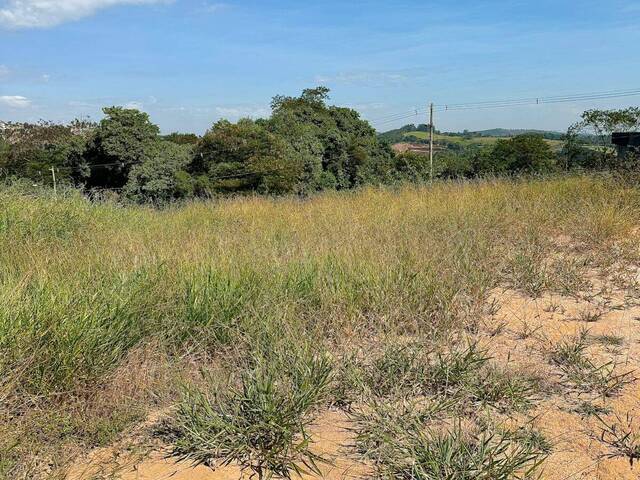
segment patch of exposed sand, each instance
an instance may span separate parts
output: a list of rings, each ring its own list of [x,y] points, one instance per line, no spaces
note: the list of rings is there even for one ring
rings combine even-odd
[[[249,478],[250,471],[243,474],[237,464],[215,469],[200,465],[195,467],[188,462],[179,462],[167,457],[167,449],[160,446],[137,450],[121,445],[94,451],[86,458],[74,465],[68,473],[68,480],[92,480],[112,478],[123,480],[236,480],[240,478]],[[348,419],[343,412],[330,410],[323,413],[311,428],[311,434],[313,441],[312,450],[329,461],[329,464],[319,464],[322,474],[321,478],[332,480],[367,477],[370,472],[369,468],[348,454],[349,445],[353,442],[353,435],[348,429]],[[319,478],[313,475],[304,475],[303,478]]]
[[[615,452],[599,439],[603,426],[595,417],[582,415],[576,411],[580,402],[589,401],[605,407],[609,413],[601,414],[604,421],[613,424],[629,415],[637,417],[636,424],[640,433],[640,381],[636,380],[613,397],[604,399],[585,392],[572,392],[560,375],[549,362],[549,351],[561,341],[565,341],[587,329],[589,334],[588,356],[596,363],[616,362],[616,372],[632,372],[633,377],[640,377],[640,309],[624,291],[613,288],[604,289],[597,281],[592,281],[596,294],[572,297],[548,293],[535,299],[516,291],[495,289],[489,300],[499,306],[486,325],[491,334],[486,344],[495,360],[536,371],[557,386],[556,391],[543,399],[528,414],[529,421],[553,444],[553,450],[545,462],[542,478],[546,480],[572,480],[577,479],[622,480],[640,479],[640,465],[631,466],[629,460],[621,457],[611,458]],[[622,338],[622,345],[610,346],[599,344],[597,338],[607,335]]]
[[[592,290],[573,296],[565,296],[549,292],[535,299],[514,290],[494,289],[488,301],[497,306],[484,320],[481,339],[495,361],[538,374],[550,387],[525,415],[514,416],[511,422],[515,425],[528,423],[540,431],[553,447],[544,465],[542,478],[546,480],[640,480],[640,465],[631,466],[628,459],[615,456],[615,451],[600,440],[602,424],[593,416],[580,411],[579,407],[585,402],[605,408],[601,416],[605,422],[613,424],[629,415],[639,418],[636,422],[640,433],[640,381],[633,381],[611,398],[602,398],[592,393],[572,389],[555,366],[549,360],[549,352],[560,342],[568,340],[585,329],[589,332],[588,356],[595,363],[615,362],[617,372],[634,372],[633,376],[640,377],[640,300],[633,289],[625,290],[615,286],[609,279],[592,276],[588,279]],[[194,467],[186,462],[178,462],[166,457],[166,446],[155,444],[146,446],[119,444],[109,448],[96,450],[72,467],[67,478],[71,480],[119,479],[124,480],[233,480],[243,477],[240,468],[234,465],[213,470],[203,466]],[[371,478],[372,470],[355,458],[349,446],[353,441],[347,416],[340,411],[328,411],[321,414],[311,431],[314,442],[313,451],[329,459],[332,465],[320,465],[323,479]],[[609,344],[601,336],[621,337],[621,345]]]

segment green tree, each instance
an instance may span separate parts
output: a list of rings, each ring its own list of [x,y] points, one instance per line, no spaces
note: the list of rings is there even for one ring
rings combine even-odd
[[[193,195],[194,187],[192,179],[187,170],[192,157],[192,148],[188,145],[181,145],[166,141],[158,141],[147,151],[145,160],[141,163],[134,165],[129,172],[128,180],[123,190],[123,195],[127,198],[138,203],[145,203],[164,204],[176,199],[189,197]]]
[[[94,133],[85,159],[86,165],[90,171],[87,176],[86,170],[79,169],[85,177],[80,179],[85,181],[87,187],[120,188],[126,184],[129,172],[133,166],[140,164],[146,160],[155,147],[159,139],[159,128],[149,120],[148,114],[134,109],[128,109],[121,107],[109,107],[103,109],[105,116],[100,122]]]
[[[197,184],[199,189],[207,188],[216,191],[248,191],[252,190],[268,193],[284,193],[293,191],[302,173],[302,165],[289,144],[282,138],[267,130],[263,124],[247,119],[242,119],[236,125],[224,120],[216,123],[202,138],[196,147],[191,173],[199,177]]]
[[[423,154],[409,151],[396,155],[394,161],[394,166],[399,180],[418,181],[428,180],[430,173],[430,166],[429,157]]]
[[[5,129],[0,147],[0,170],[7,175],[27,178],[34,182],[47,185],[52,183],[51,169],[55,168],[57,179],[62,182],[71,181],[75,167],[80,161],[86,149],[86,132],[93,127],[92,123],[77,121],[65,125],[42,121],[36,124],[11,124]]]
[[[523,134],[507,139],[499,139],[488,155],[481,155],[476,158],[476,174],[487,173],[499,174],[528,173],[542,173],[552,171],[556,164],[556,158],[551,148],[541,135],[533,134]]]
[[[292,153],[298,160],[301,166],[301,174],[295,188],[296,193],[308,193],[326,188],[335,187],[335,178],[328,178],[324,175],[322,162],[324,149],[322,143],[316,134],[314,126],[303,122],[299,122],[289,111],[283,111],[264,124],[270,131],[284,139],[290,146]]]
[[[474,169],[481,161],[480,159],[488,153],[486,147],[479,147],[475,146],[463,147],[458,144],[455,148],[449,148],[435,154],[434,163],[435,176],[450,179],[471,177],[478,173]]]
[[[304,90],[300,97],[292,97],[278,96],[273,99],[272,106],[273,112],[270,120],[266,122],[270,130],[286,139],[300,158],[304,168],[303,185],[299,190],[312,190],[326,188],[351,188],[360,184],[385,182],[392,180],[393,162],[393,154],[389,146],[379,141],[375,131],[367,122],[362,120],[356,111],[346,108],[333,107],[326,104],[329,91],[325,86]]]
[[[600,110],[594,109],[585,111],[581,116],[581,120],[570,126],[565,137],[565,144],[563,149],[564,165],[567,169],[577,167],[595,169],[638,169],[638,160],[636,156],[625,159],[621,159],[617,157],[615,150],[611,144],[611,135],[615,132],[628,132],[640,130],[640,107],[630,107],[625,109],[613,110]],[[596,146],[585,146],[582,141],[585,134],[596,139]]]
[[[199,139],[198,135],[191,133],[182,133],[175,132],[163,136],[162,139],[168,141],[178,144],[183,145],[195,145],[198,143]]]

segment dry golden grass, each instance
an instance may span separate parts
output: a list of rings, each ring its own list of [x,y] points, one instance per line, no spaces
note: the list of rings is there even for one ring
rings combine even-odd
[[[504,339],[504,347],[492,346],[491,356],[521,351],[507,342],[534,347],[566,335],[553,324],[539,329],[541,318],[504,318],[494,323],[498,288],[534,302],[560,297],[559,305],[544,305],[552,319],[562,309],[584,324],[567,299],[577,299],[605,317],[612,307],[600,293],[619,285],[618,300],[637,294],[632,280],[639,257],[640,191],[606,178],[570,177],[544,180],[502,180],[324,194],[309,199],[248,197],[189,203],[163,210],[90,203],[73,191],[56,198],[8,187],[0,191],[0,478],[17,478],[59,474],[72,455],[92,447],[109,444],[123,429],[178,399],[181,382],[201,382],[200,369],[219,371],[231,378],[253,358],[280,359],[284,351],[310,345],[337,360],[369,353],[392,340],[413,338],[428,346],[456,346],[472,337],[477,341]]]

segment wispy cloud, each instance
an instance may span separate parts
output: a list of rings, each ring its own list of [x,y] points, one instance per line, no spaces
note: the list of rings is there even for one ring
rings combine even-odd
[[[0,63],[0,82],[3,81],[18,83],[22,84],[33,83],[41,84],[42,83],[48,83],[52,77],[49,73],[41,73],[27,69],[21,68],[16,69],[10,68],[6,65]]]
[[[28,108],[31,104],[31,100],[23,96],[0,96],[0,104],[7,107],[17,109]]]
[[[331,75],[317,75],[314,80],[320,84],[328,84],[332,83],[337,84],[360,85],[368,85],[372,86],[388,84],[397,84],[406,82],[409,78],[403,74],[392,72],[371,72],[363,71],[361,72],[343,72]]]
[[[205,2],[201,10],[202,12],[211,13],[217,13],[221,11],[229,9],[231,5],[227,3],[215,3]]]
[[[100,108],[101,104],[82,101],[72,100],[67,103],[68,106],[75,108]]]
[[[379,112],[389,107],[385,103],[379,102],[370,102],[368,103],[364,103],[348,104],[347,106],[360,112]]]
[[[8,0],[0,8],[0,26],[13,29],[28,28],[42,28],[55,26],[70,21],[78,20],[91,15],[102,9],[119,5],[139,5],[170,2],[172,0]]]
[[[10,73],[11,73],[10,69],[6,66],[4,65],[0,65],[0,80],[2,80],[9,77]]]
[[[144,110],[144,105],[142,102],[138,101],[131,101],[124,104],[124,108],[130,109],[134,109],[142,111]]]
[[[215,111],[220,117],[232,119],[247,118],[258,118],[267,117],[271,114],[271,110],[265,106],[239,106],[237,107],[216,107]]]

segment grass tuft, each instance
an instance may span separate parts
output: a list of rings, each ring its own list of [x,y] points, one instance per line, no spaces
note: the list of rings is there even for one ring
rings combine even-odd
[[[615,395],[625,386],[634,382],[633,371],[628,371],[621,373],[617,373],[617,364],[613,361],[602,364],[596,364],[589,358],[586,352],[590,337],[588,330],[583,329],[573,339],[560,342],[551,353],[551,362],[555,364],[570,383],[581,390],[594,392],[604,397],[609,397]]]
[[[388,417],[371,416],[359,421],[359,432],[357,438],[357,444],[363,456],[374,463],[378,474],[382,478],[391,478],[425,480],[438,479],[452,479],[469,480],[473,479],[496,480],[505,480],[517,478],[530,478],[540,466],[546,455],[534,442],[515,441],[511,436],[487,431],[480,431],[475,427],[464,428],[460,422],[455,422],[452,427],[441,424],[428,425],[430,416],[413,415],[403,418],[393,418],[390,423]]]
[[[320,474],[318,463],[325,460],[310,450],[310,437],[308,428],[313,420],[312,409],[323,399],[330,381],[331,367],[326,358],[316,358],[288,379],[278,378],[277,373],[265,366],[242,374],[240,387],[225,391],[202,392],[198,390],[187,390],[170,427],[174,447],[173,454],[181,459],[207,465],[213,468],[236,462],[244,469],[248,469],[260,479],[276,476],[289,479],[294,473],[298,475],[306,471]]]
[[[640,431],[634,422],[634,418],[628,414],[624,420],[617,416],[615,423],[608,422],[599,415],[596,416],[601,425],[600,441],[609,447],[610,451],[609,458],[626,458],[632,467],[636,461],[640,460]]]

